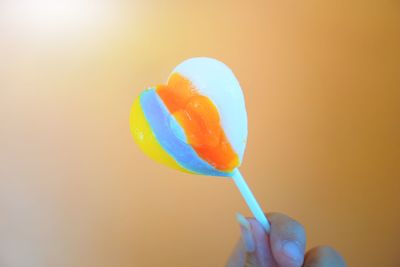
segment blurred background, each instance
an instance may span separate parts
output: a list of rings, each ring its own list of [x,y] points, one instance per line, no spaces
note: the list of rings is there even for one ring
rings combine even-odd
[[[264,210],[285,212],[303,223],[308,235],[308,247],[329,243],[342,253],[350,266],[399,266],[400,208],[400,1],[186,1],[104,0],[92,1],[0,0],[0,267],[181,266],[223,266],[240,234],[234,213],[250,214],[231,180],[219,178],[187,175],[156,164],[143,155],[133,141],[129,128],[129,113],[133,99],[148,86],[164,82],[172,68],[186,58],[197,56],[215,57],[230,66],[240,81],[245,94],[249,119],[249,138],[242,171]]]

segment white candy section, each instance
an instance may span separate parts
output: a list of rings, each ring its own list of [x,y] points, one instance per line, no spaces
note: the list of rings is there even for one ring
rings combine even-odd
[[[223,63],[215,59],[202,57],[197,58],[192,58],[185,61],[180,64],[174,69],[172,73],[176,72],[189,79],[202,95],[207,96],[218,108],[221,120],[221,124],[230,143],[238,155],[241,162],[244,152],[247,139],[247,116],[243,93],[239,83],[232,71]]]

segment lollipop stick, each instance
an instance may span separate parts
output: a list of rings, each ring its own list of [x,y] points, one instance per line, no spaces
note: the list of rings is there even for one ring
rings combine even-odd
[[[269,233],[270,229],[270,225],[263,211],[254,196],[243,177],[238,169],[235,169],[232,177],[235,183],[243,197],[249,208],[258,222],[262,225],[266,232]]]

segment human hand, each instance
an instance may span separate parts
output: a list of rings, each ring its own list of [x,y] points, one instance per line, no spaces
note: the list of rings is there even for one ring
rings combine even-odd
[[[278,213],[269,213],[267,216],[271,225],[270,233],[266,234],[261,224],[252,218],[244,218],[240,213],[237,217],[241,230],[241,237],[230,258],[227,264],[228,267],[321,267],[345,267],[346,265],[342,257],[333,248],[326,246],[319,246],[311,249],[305,253],[306,235],[303,226],[299,223],[286,215]]]

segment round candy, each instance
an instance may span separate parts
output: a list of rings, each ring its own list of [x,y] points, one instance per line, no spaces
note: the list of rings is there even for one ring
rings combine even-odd
[[[218,176],[232,176],[234,170],[240,166],[246,145],[247,135],[247,116],[243,94],[238,81],[230,69],[220,61],[210,58],[191,58],[181,63],[173,70],[165,84],[152,87],[142,92],[134,102],[130,117],[130,124],[134,139],[144,153],[156,161],[172,168],[191,173]]]

